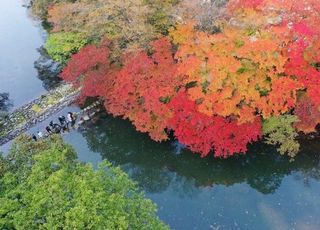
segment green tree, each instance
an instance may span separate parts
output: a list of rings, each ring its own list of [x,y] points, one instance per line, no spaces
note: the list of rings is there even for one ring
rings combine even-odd
[[[278,152],[283,155],[287,154],[291,157],[293,157],[299,152],[300,146],[296,139],[298,135],[293,125],[294,123],[298,121],[297,117],[293,115],[283,115],[277,117],[273,116],[263,122],[263,133],[265,136],[265,142],[268,144],[279,145]]]
[[[135,183],[118,167],[114,167],[108,162],[103,162],[96,171],[91,165],[81,163],[76,160],[76,153],[71,146],[64,144],[60,137],[55,136],[43,141],[33,142],[30,138],[25,136],[16,142],[7,158],[0,161],[6,165],[3,175],[0,179],[0,229],[168,229],[156,216],[156,206],[149,200],[144,198],[144,194],[139,191]]]
[[[87,45],[87,41],[82,35],[78,33],[68,32],[60,32],[58,33],[54,33],[50,35],[45,45],[45,48],[50,56],[56,61],[61,62],[59,63],[65,64],[71,56],[72,54],[77,53],[86,43]]]
[[[166,35],[168,34],[169,28],[175,25],[175,19],[172,15],[174,14],[174,9],[177,4],[178,4],[179,0],[145,0],[145,3],[149,6],[150,10],[148,17],[148,21],[154,28],[157,33],[162,33],[160,34]]]

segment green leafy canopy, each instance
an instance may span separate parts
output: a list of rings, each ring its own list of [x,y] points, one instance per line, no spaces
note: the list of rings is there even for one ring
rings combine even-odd
[[[263,122],[263,134],[265,135],[266,143],[274,145],[279,145],[278,151],[283,155],[287,153],[291,157],[293,157],[299,152],[300,146],[296,139],[298,135],[293,125],[294,123],[298,121],[297,117],[293,115],[284,115],[277,117],[271,117]]]
[[[76,160],[76,153],[71,146],[64,144],[60,137],[53,137],[48,140],[34,142],[28,137],[23,137],[15,144],[5,162],[3,157],[1,161],[3,175],[0,179],[0,229],[167,229],[166,225],[161,222],[156,215],[156,206],[139,191],[136,185],[120,168],[112,166],[110,162],[104,161],[95,171],[91,165],[81,163]]]
[[[71,56],[73,54],[78,52],[82,47],[88,43],[87,39],[84,38],[80,33],[66,32],[60,32],[58,33],[54,33],[50,35],[45,45],[45,49],[46,49],[50,57],[51,57],[56,61],[61,62],[59,63],[65,64]]]

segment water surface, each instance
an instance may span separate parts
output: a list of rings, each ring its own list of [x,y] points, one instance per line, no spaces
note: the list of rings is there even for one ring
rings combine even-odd
[[[157,143],[151,140],[147,135],[136,132],[133,126],[127,121],[102,114],[79,129],[62,135],[65,141],[75,148],[81,161],[91,163],[96,167],[103,159],[107,159],[127,172],[133,180],[137,182],[141,190],[158,205],[158,213],[161,219],[175,229],[315,229],[320,229],[320,193],[320,144],[315,141],[302,143],[302,150],[293,162],[277,153],[274,147],[261,144],[250,146],[246,156],[239,156],[227,159],[201,158],[172,141]],[[29,130],[30,134],[44,129],[51,120],[57,121],[57,117],[70,111],[79,111],[78,107],[72,106],[66,108]],[[0,150],[7,152],[9,145],[1,146]]]
[[[158,205],[160,217],[174,229],[320,229],[320,192],[320,144],[315,142],[302,143],[302,148],[301,152],[294,162],[289,162],[288,158],[279,156],[274,147],[260,144],[251,146],[247,155],[223,160],[210,157],[202,159],[198,156],[185,149],[179,149],[179,145],[174,142],[157,143],[150,140],[148,136],[137,132],[129,122],[107,116],[103,116],[94,122],[88,123],[85,128],[64,136],[65,140],[73,145],[79,153],[80,160],[91,163],[95,165],[103,159],[107,159],[120,166],[131,176],[154,202]]]
[[[14,106],[12,108],[18,107],[26,103],[35,98],[45,91],[41,80],[37,79],[38,73],[33,63],[41,56],[37,50],[44,42],[46,34],[39,24],[28,16],[27,8],[22,7],[23,1],[19,0],[1,0],[0,15],[0,93],[5,92],[9,93],[9,97]]]

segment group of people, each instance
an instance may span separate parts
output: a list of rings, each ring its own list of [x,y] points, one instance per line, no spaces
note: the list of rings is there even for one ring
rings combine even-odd
[[[45,137],[47,137],[52,134],[58,134],[63,133],[69,131],[70,128],[75,128],[76,123],[77,119],[78,113],[76,113],[68,112],[66,116],[62,115],[58,117],[58,123],[51,121],[48,126],[45,127],[45,132],[38,131],[36,134],[32,134],[32,138],[36,141]],[[77,124],[77,127],[84,123],[86,121],[90,120],[96,113],[100,111],[100,107],[96,107],[101,104],[99,103],[101,102],[97,101],[96,102],[89,106],[83,109],[83,114],[80,118]]]
[[[69,131],[70,126],[72,129],[75,125],[76,121],[77,118],[75,113],[69,112],[68,112],[67,116],[62,115],[58,117],[59,123],[57,123],[53,121],[50,122],[48,126],[45,127],[45,133],[38,131],[37,134],[32,134],[32,138],[36,141],[39,139],[46,137],[52,134],[60,134],[58,133]]]

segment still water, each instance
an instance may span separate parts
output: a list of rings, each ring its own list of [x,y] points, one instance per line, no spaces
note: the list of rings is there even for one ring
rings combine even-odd
[[[184,149],[178,144],[174,142],[157,143],[150,140],[148,136],[137,132],[129,122],[105,115],[102,115],[95,120],[88,123],[79,130],[63,135],[64,139],[78,151],[80,160],[91,163],[95,166],[105,158],[127,171],[132,179],[136,181],[147,196],[157,204],[160,218],[174,229],[308,229],[320,229],[320,143],[316,141],[303,143],[301,152],[294,162],[289,162],[287,158],[279,156],[273,147],[260,144],[251,146],[247,156],[240,156],[225,160],[214,159],[210,157],[204,159]],[[45,34],[39,26],[27,16],[26,9],[22,8],[20,0],[1,0],[0,19],[0,92],[9,92],[14,105],[18,106],[35,98],[47,88],[44,80],[39,80],[39,72],[34,66],[34,62],[41,56],[37,50],[44,42]],[[50,120],[58,118],[59,113],[29,131],[31,133],[43,129]],[[79,109],[73,106],[59,112],[64,115],[69,111],[75,111]],[[0,150],[6,151],[9,145],[1,146]]]
[[[198,156],[184,149],[180,149],[178,144],[174,142],[158,143],[151,141],[147,135],[137,133],[129,122],[104,115],[94,122],[90,122],[82,129],[64,136],[65,140],[74,146],[78,152],[80,160],[90,162],[95,165],[103,159],[107,159],[123,168],[158,206],[160,218],[170,225],[174,229],[320,229],[320,199],[319,195],[320,187],[320,158],[319,154],[320,144],[315,142],[303,143],[302,151],[295,161],[290,163],[287,158],[279,156],[273,147],[259,144],[251,147],[247,155],[225,160],[209,158],[202,159]]]
[[[33,63],[40,57],[38,50],[44,42],[46,34],[36,21],[32,20],[28,15],[26,8],[22,7],[24,1],[16,0],[1,0],[0,3],[0,93],[9,93],[9,97],[13,105],[12,109],[20,106],[35,98],[45,91],[42,81],[37,78],[38,73]]]

